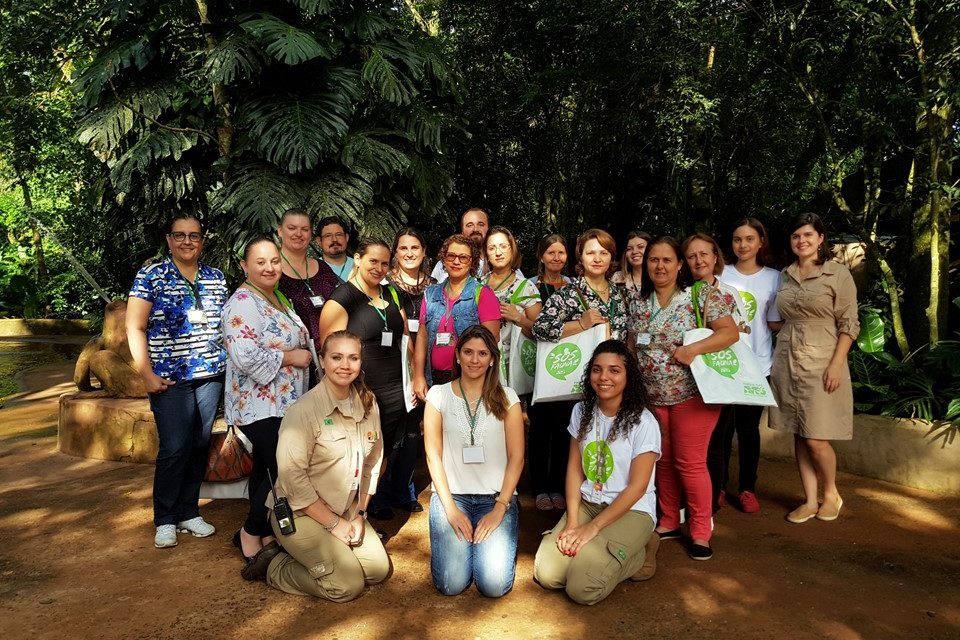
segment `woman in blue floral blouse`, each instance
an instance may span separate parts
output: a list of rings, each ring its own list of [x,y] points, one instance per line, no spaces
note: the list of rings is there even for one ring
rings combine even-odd
[[[156,422],[159,441],[153,488],[155,547],[160,548],[177,546],[177,530],[199,537],[211,536],[216,530],[199,515],[198,500],[206,464],[211,430],[223,391],[223,373],[226,358],[221,339],[221,312],[228,293],[223,273],[199,262],[205,233],[198,219],[189,215],[178,215],[166,226],[166,240],[170,253],[161,261],[144,267],[137,274],[129,295],[126,324],[130,349],[145,386]]]
[[[229,357],[226,367],[225,420],[242,431],[253,444],[253,467],[249,482],[249,511],[245,522],[234,537],[234,543],[239,547],[247,562],[241,573],[245,579],[253,579],[261,572],[256,566],[268,562],[277,551],[277,545],[268,545],[274,539],[266,504],[270,486],[267,470],[277,478],[276,452],[281,421],[286,411],[307,389],[309,367],[312,362],[307,329],[290,302],[277,288],[282,270],[282,260],[277,246],[271,239],[260,237],[246,245],[241,266],[247,278],[224,306],[224,325],[225,345]]]

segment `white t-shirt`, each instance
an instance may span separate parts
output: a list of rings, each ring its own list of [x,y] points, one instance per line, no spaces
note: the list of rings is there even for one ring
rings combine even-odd
[[[745,337],[760,362],[764,375],[770,375],[773,358],[773,347],[772,334],[766,321],[782,321],[781,317],[775,303],[780,283],[780,273],[772,268],[764,267],[753,275],[745,275],[739,272],[734,265],[725,268],[721,276],[724,282],[736,288],[744,305],[746,321],[751,330]]]
[[[583,441],[579,443],[582,468],[586,477],[581,487],[582,499],[598,504],[611,504],[628,485],[631,463],[639,455],[653,451],[659,460],[661,451],[661,436],[658,422],[652,412],[645,409],[638,424],[633,425],[629,432],[612,441],[606,439],[616,418],[606,416],[597,409],[591,428]],[[646,513],[656,522],[655,468],[645,492],[630,510]],[[572,411],[568,431],[576,439],[584,403],[578,402]],[[604,471],[597,470],[597,448],[605,448]],[[602,483],[602,492],[597,496],[594,484],[598,481]]]
[[[452,383],[431,386],[426,397],[426,402],[435,408],[441,414],[443,443],[442,460],[451,494],[474,494],[491,495],[501,490],[507,462],[504,422],[489,414],[481,401],[474,436],[474,445],[483,447],[484,463],[463,463],[463,448],[471,445],[469,420],[464,400],[453,393]],[[505,391],[509,408],[520,402],[517,394],[506,386]]]

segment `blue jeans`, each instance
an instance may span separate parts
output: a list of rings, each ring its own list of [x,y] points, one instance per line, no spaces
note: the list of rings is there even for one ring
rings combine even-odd
[[[200,488],[206,468],[210,437],[217,409],[223,396],[224,375],[195,380],[181,380],[162,393],[148,394],[157,427],[159,446],[155,470],[153,496],[155,526],[178,523],[199,515],[198,504]]]
[[[473,544],[465,540],[458,540],[456,533],[448,522],[446,514],[437,494],[433,493],[430,501],[429,522],[431,549],[431,571],[434,584],[438,591],[445,595],[456,595],[462,592],[475,580],[479,592],[486,597],[500,597],[510,591],[514,581],[518,536],[518,507],[516,497],[511,498],[510,506],[498,528],[481,544]],[[465,513],[475,528],[482,517],[491,511],[496,503],[493,495],[454,494],[453,498],[458,508]]]

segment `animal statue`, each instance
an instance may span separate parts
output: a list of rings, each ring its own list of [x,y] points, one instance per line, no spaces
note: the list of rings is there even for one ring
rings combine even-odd
[[[73,380],[81,392],[80,397],[145,398],[147,395],[141,378],[135,367],[134,361],[128,345],[125,322],[127,303],[122,300],[114,300],[106,305],[102,334],[88,341],[77,360]],[[91,376],[95,377],[99,383],[99,389],[91,383]]]

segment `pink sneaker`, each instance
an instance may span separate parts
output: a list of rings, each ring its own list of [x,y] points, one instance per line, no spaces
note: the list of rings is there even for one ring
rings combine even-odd
[[[757,497],[755,493],[751,491],[741,491],[739,495],[739,499],[741,510],[745,513],[758,513],[760,510],[760,505]]]

